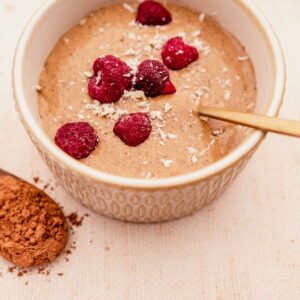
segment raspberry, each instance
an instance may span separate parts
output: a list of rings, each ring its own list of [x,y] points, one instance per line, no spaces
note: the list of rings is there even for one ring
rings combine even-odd
[[[86,157],[90,155],[92,151],[96,148],[99,140],[97,135],[94,129],[89,123],[85,122],[75,122],[73,123],[67,123],[61,126],[57,131],[55,138],[55,142],[58,147],[71,156],[76,159],[81,159]]]
[[[96,76],[91,77],[88,84],[88,92],[91,97],[103,103],[110,103],[118,101],[122,96],[124,92],[124,84],[122,76],[117,69],[113,69],[109,72],[102,72],[102,78],[99,83]]]
[[[124,115],[119,119],[115,125],[113,130],[114,134],[120,138],[126,145],[134,147],[139,145],[146,141],[151,133],[152,127],[151,122],[148,115],[145,113],[137,112],[139,113],[132,113],[128,115]]]
[[[189,45],[185,44],[182,38],[181,37],[177,37],[169,40],[167,42],[163,47],[162,53],[161,53],[164,64],[170,69],[173,70],[180,70],[184,68],[194,61],[198,59],[199,55],[197,50],[196,48]]]
[[[129,91],[132,87],[132,78],[131,69],[123,62],[119,59],[111,55],[108,55],[103,58],[100,58],[95,61],[93,67],[94,75],[90,79],[88,85],[88,92],[91,97],[103,103],[110,103],[118,101],[122,96],[125,89]]]
[[[115,68],[113,69],[118,69],[123,76],[124,84],[124,88],[129,91],[132,87],[132,79],[133,77],[131,68],[124,62],[118,58],[112,55],[106,55],[105,57],[96,59],[93,65],[93,69],[94,75],[97,75],[103,68],[106,69],[110,69]]]
[[[163,64],[158,61],[154,60],[145,60],[139,65],[138,70],[136,77],[136,83],[135,88],[139,89],[144,91],[145,95],[149,97],[154,97],[162,94],[164,89],[166,85],[169,80],[169,72]]]
[[[162,94],[171,94],[176,93],[176,88],[173,83],[169,80],[166,83],[166,84],[162,92]]]
[[[155,1],[149,0],[147,0],[140,4],[138,8],[138,13],[135,21],[143,25],[153,25],[151,26],[160,25],[165,25],[171,22],[172,21],[172,17],[169,11],[159,3]]]

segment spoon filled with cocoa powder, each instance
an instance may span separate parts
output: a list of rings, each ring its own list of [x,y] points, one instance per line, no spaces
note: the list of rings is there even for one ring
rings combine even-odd
[[[53,261],[63,250],[66,244],[68,237],[68,227],[66,219],[60,207],[48,196],[41,190],[29,183],[7,172],[0,169],[0,255],[17,266],[22,268],[26,268],[34,266],[41,266]]]

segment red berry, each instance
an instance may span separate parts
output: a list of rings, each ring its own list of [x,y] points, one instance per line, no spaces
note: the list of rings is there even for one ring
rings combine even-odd
[[[173,83],[169,80],[168,80],[166,84],[164,89],[163,90],[162,94],[171,94],[176,93],[176,88]]]
[[[89,94],[92,98],[97,100],[103,103],[110,103],[118,101],[122,96],[124,92],[124,85],[122,77],[118,71],[113,70],[109,72],[102,72],[102,78],[99,84],[97,81],[97,77],[94,75],[89,81],[88,86],[88,90]]]
[[[155,1],[150,0],[146,0],[139,5],[138,9],[138,13],[135,21],[143,25],[149,25],[153,26],[160,25],[165,25],[171,22],[172,21],[172,17],[169,11],[159,3]]]
[[[89,81],[88,86],[88,92],[91,97],[103,103],[110,103],[118,101],[122,96],[125,89],[129,91],[132,87],[132,78],[131,69],[123,62],[118,58],[111,55],[106,56],[98,59],[94,62],[93,68],[94,74]]]
[[[81,159],[86,157],[90,155],[95,148],[99,141],[98,137],[96,132],[90,124],[86,122],[76,122],[72,123],[67,123],[61,126],[57,131],[55,138],[55,142],[58,147],[71,156],[76,159]]]
[[[169,40],[164,46],[161,54],[164,63],[169,69],[174,70],[180,70],[184,68],[190,64],[191,63],[198,59],[199,55],[197,50],[196,48],[189,45],[185,44],[182,38],[181,37],[177,37]]]
[[[96,59],[93,65],[93,69],[94,75],[96,75],[104,69],[109,69],[107,70],[114,69],[118,69],[124,78],[123,77],[124,83],[124,88],[129,91],[132,87],[132,79],[133,77],[131,68],[124,62],[118,58],[112,55],[106,55],[105,57]]]
[[[152,127],[151,122],[148,115],[145,113],[137,112],[139,113],[132,113],[127,115],[123,115],[116,123],[113,130],[115,135],[119,137],[126,145],[134,147],[139,145],[146,141],[151,133]]]
[[[162,94],[167,82],[169,81],[169,72],[167,68],[163,64],[158,61],[154,60],[145,60],[139,65],[137,74],[136,75],[136,83],[135,88],[139,89],[144,91],[145,95],[149,97],[154,97]]]

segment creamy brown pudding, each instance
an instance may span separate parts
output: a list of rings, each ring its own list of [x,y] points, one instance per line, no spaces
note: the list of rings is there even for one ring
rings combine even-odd
[[[240,127],[198,117],[195,111],[199,103],[251,112],[255,110],[256,94],[256,81],[252,64],[244,48],[232,35],[227,32],[211,17],[174,4],[164,5],[172,15],[172,22],[163,26],[146,26],[135,23],[138,2],[126,2],[103,7],[89,15],[60,39],[47,59],[39,84],[39,109],[44,129],[49,136],[53,140],[59,127],[66,123],[82,121],[87,122],[96,130],[99,140],[95,150],[86,158],[79,161],[101,171],[128,177],[145,178],[159,178],[177,175],[197,170],[214,162],[232,151],[244,139],[245,134]],[[169,95],[161,95],[153,98],[145,97],[144,92],[135,90],[126,91],[119,102],[104,104],[91,98],[87,92],[87,84],[92,72],[93,61],[98,57],[106,55],[114,55],[126,63],[132,70],[136,70],[139,63],[146,59],[154,59],[162,62],[161,51],[168,39],[180,36],[185,42],[197,48],[199,53],[199,58],[182,70],[174,71],[170,70],[170,79],[176,88],[176,93]],[[152,124],[152,130],[148,139],[136,147],[131,147],[122,142],[113,132],[116,121],[123,115],[134,112],[144,112],[148,114]]]

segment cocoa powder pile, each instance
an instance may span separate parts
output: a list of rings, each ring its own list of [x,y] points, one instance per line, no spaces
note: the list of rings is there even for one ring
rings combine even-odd
[[[61,210],[57,204],[42,191],[27,183],[10,176],[0,176],[0,255],[13,263],[17,266],[22,268],[46,264],[54,260],[63,250],[67,241],[68,235],[68,226],[65,218]]]

